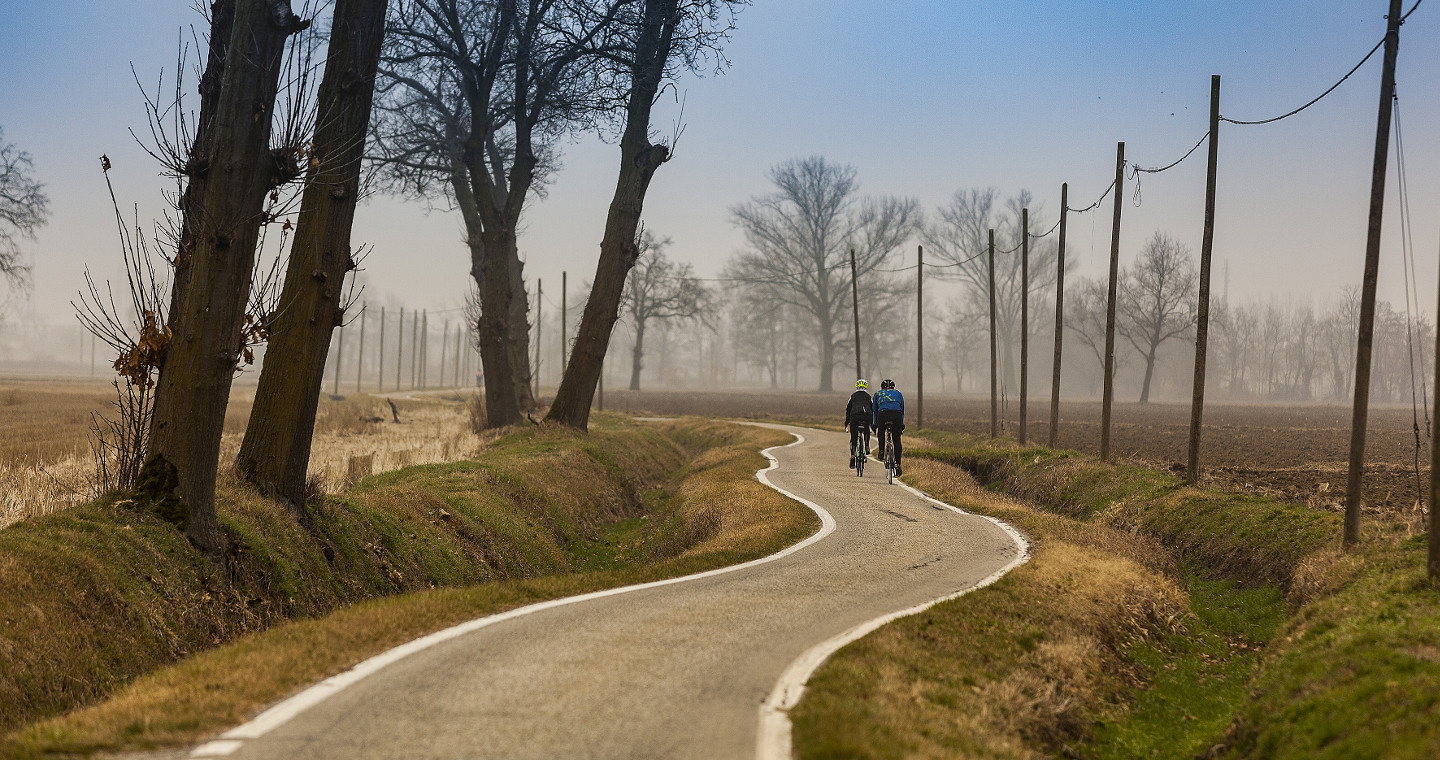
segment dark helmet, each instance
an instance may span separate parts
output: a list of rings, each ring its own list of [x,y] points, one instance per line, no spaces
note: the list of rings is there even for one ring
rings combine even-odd
[[[891,379],[884,379],[881,384],[881,389],[895,389],[895,382]]]

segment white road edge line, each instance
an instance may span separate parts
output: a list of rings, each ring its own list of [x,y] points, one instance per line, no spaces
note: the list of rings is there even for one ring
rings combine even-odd
[[[1003,567],[972,586],[918,605],[882,616],[860,624],[805,651],[785,669],[775,687],[759,708],[759,729],[757,739],[757,760],[789,760],[792,756],[792,725],[787,713],[801,700],[807,681],[819,667],[838,650],[895,620],[922,612],[940,603],[951,600],[994,583],[1011,570],[1029,560],[1029,544],[1018,530],[998,519],[969,512],[933,498],[901,481],[895,480],[902,488],[932,503],[962,515],[980,517],[993,523],[1005,532],[1016,544],[1017,556]]]
[[[243,740],[259,738],[347,687],[399,660],[433,646],[480,629],[526,615],[558,607],[625,593],[697,580],[748,569],[787,557],[825,538],[835,530],[836,522],[831,514],[819,506],[771,483],[766,473],[778,467],[778,460],[770,453],[776,449],[800,445],[807,439],[799,433],[788,430],[796,439],[792,443],[765,449],[760,452],[769,462],[768,466],[756,472],[756,478],[767,486],[809,507],[821,518],[821,529],[802,541],[773,554],[743,563],[685,576],[604,590],[542,602],[465,622],[406,643],[362,662],[345,672],[328,678],[269,708],[248,722],[224,733],[217,740],[201,745],[192,752],[191,757],[211,757],[230,754],[239,749]]]

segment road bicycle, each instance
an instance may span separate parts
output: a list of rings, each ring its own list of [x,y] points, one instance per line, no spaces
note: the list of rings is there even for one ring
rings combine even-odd
[[[894,454],[893,433],[891,426],[887,424],[880,428],[880,445],[887,476],[887,484],[893,484],[896,471],[896,466]]]
[[[863,477],[864,466],[868,458],[868,436],[865,432],[855,436],[855,440],[852,452],[852,459],[857,477]]]

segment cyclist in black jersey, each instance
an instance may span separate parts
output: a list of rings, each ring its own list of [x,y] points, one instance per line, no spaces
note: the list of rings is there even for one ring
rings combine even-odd
[[[873,416],[872,400],[868,390],[868,383],[864,378],[857,380],[855,386],[856,390],[848,400],[845,415],[845,426],[850,432],[850,469],[855,469],[857,465],[855,453],[857,442],[863,440],[863,450],[869,452],[869,438]]]

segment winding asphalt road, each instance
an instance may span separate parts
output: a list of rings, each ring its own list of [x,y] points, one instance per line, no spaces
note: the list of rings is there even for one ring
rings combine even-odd
[[[900,486],[886,484],[882,469],[872,464],[863,480],[845,467],[847,437],[838,433],[786,428],[805,437],[803,442],[769,451],[778,464],[761,478],[833,516],[820,535],[785,556],[682,582],[657,585],[504,616],[408,654],[314,689],[193,751],[191,757],[380,759],[439,758],[746,758],[788,755],[788,724],[783,711],[795,702],[805,678],[830,652],[900,611],[912,612],[993,579],[1022,559],[1023,541],[988,518],[961,513]]]

